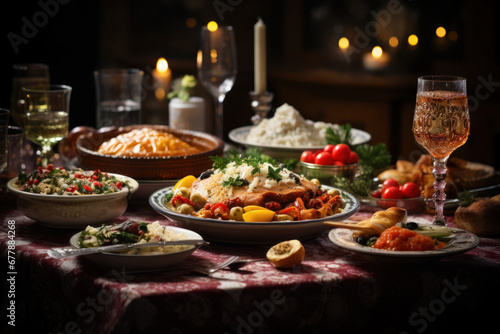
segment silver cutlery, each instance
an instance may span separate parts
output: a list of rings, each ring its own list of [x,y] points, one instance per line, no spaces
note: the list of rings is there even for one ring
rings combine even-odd
[[[71,256],[78,256],[83,255],[96,254],[106,252],[111,252],[119,250],[136,248],[153,247],[160,246],[181,245],[185,245],[204,246],[209,244],[209,242],[203,240],[195,239],[186,239],[188,240],[165,241],[145,243],[117,244],[115,245],[85,248],[61,247],[52,248],[47,252],[50,256],[58,259]]]

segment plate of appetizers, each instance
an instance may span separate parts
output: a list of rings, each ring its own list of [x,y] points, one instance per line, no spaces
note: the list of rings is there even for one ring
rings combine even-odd
[[[89,226],[84,230],[73,235],[70,240],[70,245],[76,249],[122,244],[140,243],[145,244],[140,248],[130,248],[114,252],[105,252],[96,254],[82,255],[97,264],[106,267],[131,269],[135,270],[165,268],[182,262],[188,258],[199,246],[189,244],[147,247],[143,247],[149,243],[160,241],[166,241],[195,240],[203,241],[203,239],[198,233],[178,227],[163,225],[156,221],[151,223],[129,220],[122,223],[114,225],[105,225],[98,227],[93,227]]]
[[[174,186],[158,190],[151,195],[149,201],[154,210],[185,228],[198,232],[207,240],[227,243],[268,244],[290,239],[312,239],[329,228],[322,223],[326,220],[336,221],[347,219],[359,210],[360,203],[353,195],[335,188],[319,184],[316,179],[312,181],[283,167],[276,167],[266,162],[258,162],[250,158],[233,161],[217,158],[214,163],[214,168],[202,173],[199,177],[187,176]]]
[[[332,243],[347,250],[365,255],[372,256],[382,259],[401,261],[418,261],[443,258],[442,257],[464,253],[476,247],[479,242],[479,237],[469,232],[458,228],[443,226],[439,226],[427,223],[406,222],[406,215],[401,219],[390,217],[390,211],[378,211],[373,217],[362,222],[353,224],[345,223],[341,224],[331,223],[330,226],[336,227],[329,232],[328,236]],[[375,230],[370,230],[372,223],[374,223]],[[393,218],[400,221],[394,225]],[[393,208],[389,210],[403,210],[398,208]]]

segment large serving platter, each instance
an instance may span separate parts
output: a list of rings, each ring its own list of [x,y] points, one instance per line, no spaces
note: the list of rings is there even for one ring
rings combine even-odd
[[[103,267],[116,269],[139,270],[158,269],[172,266],[182,262],[188,258],[199,246],[190,246],[186,249],[181,251],[171,253],[159,254],[151,254],[147,255],[141,254],[124,254],[108,252],[97,254],[85,255],[89,260]],[[176,233],[181,233],[185,235],[186,239],[203,240],[202,236],[195,232],[181,228],[172,226],[165,226],[165,228],[169,229]],[[70,239],[70,245],[74,248],[79,248],[78,240],[82,232],[74,234]]]
[[[47,227],[66,229],[77,229],[84,228],[89,225],[96,225],[104,223],[119,216],[125,212],[129,202],[130,195],[136,192],[139,188],[138,182],[134,179],[123,175],[112,173],[107,173],[116,177],[121,181],[125,182],[129,185],[118,192],[106,194],[78,195],[50,195],[26,192],[20,190],[16,184],[17,178],[12,179],[8,182],[7,187],[17,198],[17,204],[20,211],[28,217]]]
[[[330,228],[322,223],[327,220],[332,221],[339,221],[344,220],[352,216],[359,210],[360,204],[358,200],[352,195],[342,191],[342,199],[345,204],[343,212],[335,215],[320,219],[297,221],[265,222],[252,222],[228,221],[213,219],[206,219],[178,213],[170,209],[165,203],[165,195],[172,193],[173,187],[168,187],[155,192],[151,195],[149,200],[150,204],[154,210],[183,227],[197,232],[209,241],[237,244],[269,244],[292,239],[306,240],[314,238]],[[323,186],[323,188],[327,190],[333,187]]]
[[[351,230],[341,228],[331,229],[328,235],[329,239],[336,245],[347,250],[379,260],[393,261],[398,262],[419,262],[439,259],[448,256],[464,253],[476,247],[479,242],[479,238],[475,235],[469,232],[455,228],[453,229],[460,232],[449,242],[447,246],[441,249],[426,251],[393,251],[383,250],[361,245],[354,238]]]
[[[229,138],[234,142],[243,146],[258,148],[262,153],[270,156],[278,160],[283,160],[288,159],[299,158],[303,151],[308,150],[322,149],[324,146],[316,147],[289,147],[277,145],[261,145],[249,143],[246,140],[250,131],[253,126],[245,126],[234,129],[229,132]],[[371,140],[371,135],[364,131],[357,129],[351,129],[352,140],[352,144],[357,145],[365,143]]]

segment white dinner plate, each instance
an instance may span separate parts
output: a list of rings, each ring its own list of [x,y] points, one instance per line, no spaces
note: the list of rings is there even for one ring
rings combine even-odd
[[[352,236],[352,230],[340,228],[336,228],[331,230],[328,235],[330,240],[336,245],[342,248],[358,253],[379,259],[401,262],[425,261],[463,253],[475,248],[479,242],[479,238],[475,235],[469,232],[455,228],[453,229],[464,232],[458,234],[449,242],[447,246],[441,249],[425,251],[391,251],[383,250],[361,245]]]
[[[343,212],[327,217],[319,219],[298,221],[248,222],[238,221],[229,221],[223,220],[202,218],[178,213],[166,206],[164,201],[165,195],[172,193],[172,187],[167,187],[152,194],[149,200],[150,204],[154,210],[175,222],[179,223],[183,227],[198,232],[206,239],[211,241],[238,244],[271,244],[292,239],[307,240],[315,237],[332,227],[323,224],[324,221],[339,221],[347,219],[353,215],[359,210],[360,204],[358,200],[351,194],[341,191],[342,195],[342,199],[345,205]],[[324,189],[334,189],[331,187],[323,186]]]
[[[312,147],[308,146],[298,147],[290,147],[279,145],[263,145],[248,143],[246,139],[250,131],[253,126],[245,126],[231,130],[228,135],[231,140],[236,143],[248,147],[254,147],[259,149],[262,153],[270,156],[278,160],[299,158],[302,152],[306,150],[315,150],[324,148],[324,146]],[[371,135],[364,131],[355,128],[351,129],[352,145],[358,145],[370,141]]]
[[[98,254],[82,255],[98,265],[108,268],[119,269],[124,268],[128,270],[138,270],[157,269],[169,267],[184,261],[187,258],[199,247],[197,246],[190,246],[185,250],[172,253],[148,255],[140,254],[123,254],[108,252]],[[182,228],[171,226],[165,226],[175,232],[184,234],[187,239],[203,240],[202,236],[195,232]],[[82,232],[80,232],[70,237],[70,245],[75,248],[79,248],[78,244],[78,240]]]

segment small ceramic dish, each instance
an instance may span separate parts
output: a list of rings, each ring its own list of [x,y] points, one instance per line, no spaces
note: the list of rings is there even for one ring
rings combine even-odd
[[[80,195],[52,195],[33,193],[21,191],[16,184],[17,178],[10,180],[7,185],[9,191],[16,195],[18,208],[23,214],[43,225],[48,227],[66,229],[77,229],[84,228],[89,225],[96,225],[105,223],[123,214],[128,206],[130,195],[137,191],[139,185],[137,181],[132,178],[117,174],[108,173],[115,176],[123,183],[127,183],[130,187],[124,187],[119,192],[106,194]]]

